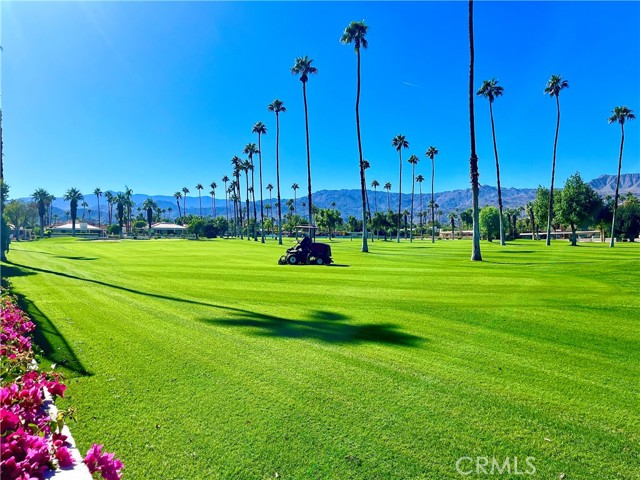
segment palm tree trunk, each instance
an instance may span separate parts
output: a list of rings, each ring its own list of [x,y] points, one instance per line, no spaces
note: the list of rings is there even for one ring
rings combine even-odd
[[[246,210],[247,232],[247,241],[250,241],[251,237],[249,230],[250,218],[250,202],[249,181],[248,183],[249,177],[249,173],[247,170],[245,174],[246,182],[246,189],[247,193],[246,200]]]
[[[387,197],[388,203],[388,211],[391,211],[390,204],[390,190],[387,190],[387,195],[388,199]]]
[[[176,202],[177,200],[177,204],[179,215],[179,217],[182,217],[180,206],[179,200],[177,198]]]
[[[279,115],[276,111],[276,160],[277,194],[277,199],[278,221],[278,244],[282,246],[282,223],[281,200],[280,180],[279,171]]]
[[[471,261],[482,261],[480,246],[479,211],[479,185],[478,158],[476,153],[475,132],[474,107],[474,48],[473,25],[473,0],[469,0],[468,7],[468,20],[470,55],[469,80],[469,104],[470,126],[470,145],[471,149],[470,156],[470,176],[472,188],[473,233],[473,239]]]
[[[215,198],[213,194],[212,195],[212,216],[215,220]]]
[[[619,158],[617,177],[615,196],[614,195],[613,212],[611,234],[610,247],[613,248],[615,241],[615,223],[617,211],[618,202],[619,198],[619,189],[621,170],[623,152],[624,140],[624,125],[625,124],[621,123],[621,140]]]
[[[435,220],[434,211],[435,207],[434,194],[434,187],[435,165],[435,159],[436,158],[432,157],[432,166],[431,199],[431,215],[432,223],[431,227],[432,237],[432,243],[435,243]],[[475,150],[475,144],[474,147]]]
[[[202,205],[201,192],[199,189],[199,206],[200,214],[200,218],[202,218]]]
[[[101,227],[100,210],[100,203],[99,196],[97,196],[98,208],[98,226]]]
[[[410,225],[410,242],[411,244],[413,240],[414,208],[414,200],[415,178],[415,164],[413,164],[412,169],[412,185],[411,202]]]
[[[253,202],[253,215],[254,219],[253,226],[253,233],[254,241],[257,241],[257,211],[255,197],[255,184],[254,163],[251,155],[250,160],[252,168],[251,169],[251,194]],[[249,218],[249,212],[247,212],[247,218]]]
[[[557,109],[557,122],[554,142],[553,159],[552,167],[551,186],[549,194],[549,199],[548,220],[547,231],[546,246],[550,246],[551,236],[551,225],[553,217],[553,203],[554,185],[555,171],[556,159],[557,143],[559,130],[560,120],[560,116],[559,95],[556,95]]]
[[[186,216],[186,203],[187,195],[185,194],[183,198],[183,216]]]
[[[503,220],[503,207],[501,191],[500,172],[498,154],[493,115],[492,108],[492,104],[491,99],[489,102],[491,123],[493,140],[494,152],[496,162],[497,184],[498,201],[499,211],[500,244],[503,246],[505,245],[505,240]]]
[[[312,191],[311,178],[310,155],[309,130],[308,125],[308,111],[306,93],[306,82],[302,82],[303,84],[303,95],[305,115],[306,146],[307,157],[308,179],[308,202],[309,224],[313,226],[312,209]],[[315,231],[311,231],[313,232],[311,235],[314,240],[315,238]]]
[[[225,213],[227,224],[229,221],[229,214],[228,197],[227,182],[224,182],[225,198]]]
[[[420,215],[419,219],[420,223],[420,239],[423,240],[423,220],[424,216],[423,205],[422,184],[422,182],[421,181],[419,185],[420,206]]]
[[[400,165],[399,174],[399,190],[398,211],[398,215],[397,238],[397,243],[401,242],[400,241],[401,218],[401,212],[402,190],[402,163],[401,146],[399,152]]]
[[[262,161],[261,138],[261,134],[258,134],[258,143],[259,165],[259,177],[260,195],[261,207],[260,211],[261,215],[261,243],[265,243],[264,226],[264,216],[263,195],[263,191],[262,168]]]

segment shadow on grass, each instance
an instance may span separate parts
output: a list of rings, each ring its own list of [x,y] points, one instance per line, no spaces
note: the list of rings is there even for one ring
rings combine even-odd
[[[308,319],[288,319],[243,309],[158,294],[149,293],[96,280],[79,277],[70,274],[12,263],[14,266],[23,269],[96,284],[135,294],[171,301],[208,307],[230,312],[231,318],[202,319],[203,322],[215,325],[247,327],[255,330],[259,334],[277,337],[300,338],[313,338],[332,343],[349,343],[372,342],[397,345],[414,346],[425,339],[416,336],[398,331],[398,327],[392,324],[351,324],[344,322],[348,318],[340,313],[317,310],[308,315]]]
[[[252,335],[284,338],[313,339],[328,343],[337,344],[375,343],[390,345],[409,346],[416,346],[426,339],[399,331],[397,326],[392,324],[354,324],[346,322],[347,317],[339,313],[319,310],[307,314],[305,319],[289,319],[250,311],[234,312],[230,318],[220,319],[200,319],[205,323],[218,326],[237,327],[247,329]]]

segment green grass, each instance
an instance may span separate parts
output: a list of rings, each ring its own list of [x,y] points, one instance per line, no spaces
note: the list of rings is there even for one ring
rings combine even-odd
[[[470,263],[470,242],[372,243],[370,255],[360,254],[357,241],[333,241],[333,257],[342,267],[277,266],[283,248],[270,240],[267,245],[239,240],[185,241],[160,240],[108,242],[57,239],[14,244],[3,270],[42,329],[39,339],[48,360],[65,365],[70,389],[62,404],[77,406],[79,421],[71,427],[82,451],[96,440],[124,459],[128,479],[239,478],[325,479],[460,478],[454,467],[458,457],[535,458],[536,478],[555,479],[564,472],[567,479],[639,479],[640,433],[639,245],[619,244],[614,250],[600,244],[582,244],[574,249],[563,242],[546,248],[542,242],[520,241],[504,246],[482,242],[484,263]]]

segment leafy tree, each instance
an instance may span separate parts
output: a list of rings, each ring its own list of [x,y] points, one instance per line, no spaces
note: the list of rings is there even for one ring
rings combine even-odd
[[[276,117],[276,174],[277,196],[278,226],[279,226],[278,243],[282,246],[282,223],[281,200],[280,180],[279,161],[279,114],[286,112],[286,108],[281,100],[275,99],[272,103],[267,106],[268,110],[275,113]]]
[[[470,176],[472,188],[473,235],[471,261],[482,261],[480,248],[479,201],[479,182],[478,159],[476,152],[475,125],[473,85],[474,83],[474,46],[473,23],[473,0],[469,0],[468,5],[468,24],[470,55],[469,78],[469,88],[468,92],[469,106],[470,130]]]
[[[317,212],[316,217],[317,225],[322,229],[327,229],[329,239],[333,238],[332,237],[332,232],[335,231],[337,226],[343,223],[343,221],[340,214],[338,210],[334,209],[325,209],[319,208]]]
[[[499,210],[491,206],[485,206],[480,212],[479,216],[480,228],[482,233],[486,236],[488,241],[491,242],[495,237],[499,237],[500,229]]]
[[[10,229],[5,219],[4,215],[0,216],[1,221],[0,230],[0,260],[7,262],[6,254],[10,248],[10,238],[11,234]]]
[[[187,232],[195,236],[197,240],[200,236],[204,236],[205,230],[205,221],[201,218],[192,218],[189,222],[187,226]]]
[[[626,121],[635,119],[635,116],[630,109],[625,106],[615,107],[609,120],[609,124],[617,122],[621,125],[621,139],[616,186],[613,208],[613,213],[611,231],[615,232],[616,215],[619,196],[619,192],[620,176],[625,135],[624,134],[624,125]],[[611,235],[610,247],[614,247],[614,234]]]
[[[631,197],[619,208],[619,220],[617,228],[630,242],[634,242],[640,233],[640,203],[637,198]]]
[[[473,224],[473,211],[470,207],[460,213],[460,218],[464,227],[469,228],[471,228]]]
[[[399,175],[399,190],[398,213],[397,238],[396,239],[399,244],[400,240],[400,228],[402,201],[402,149],[406,149],[409,148],[409,143],[404,135],[400,134],[393,138],[392,142],[392,146],[398,151],[399,155],[400,172]]]
[[[595,191],[581,179],[579,172],[568,178],[560,195],[557,207],[557,214],[558,218],[562,223],[569,224],[572,232],[571,245],[575,246],[577,241],[576,228],[589,225],[602,205],[602,201]]]
[[[72,223],[72,236],[75,236],[76,227],[75,227],[77,216],[78,201],[85,199],[81,193],[77,188],[71,188],[64,194],[63,199],[70,202],[70,212]]]
[[[261,243],[265,243],[264,226],[264,213],[263,190],[262,167],[262,158],[261,139],[261,135],[267,134],[267,129],[265,125],[261,122],[257,122],[252,129],[252,133],[256,133],[258,136],[258,143],[259,165],[259,183],[260,191],[261,213]]]
[[[43,188],[37,188],[32,195],[32,196],[37,205],[40,224],[40,234],[41,238],[44,238],[44,226],[46,210],[46,203],[49,197],[49,193]]]
[[[309,214],[309,224],[313,225],[313,219],[312,215],[313,211],[312,198],[311,173],[310,160],[309,131],[308,122],[308,113],[306,91],[306,82],[307,84],[309,74],[317,74],[318,71],[316,67],[312,66],[313,59],[310,59],[308,56],[296,58],[294,65],[291,69],[292,74],[296,75],[300,75],[300,80],[302,84],[304,105],[305,117],[306,144],[307,158],[308,182],[308,198],[309,204],[308,208]]]
[[[501,191],[500,175],[500,171],[497,146],[493,114],[492,105],[496,97],[503,95],[503,87],[498,85],[498,80],[494,79],[484,81],[482,87],[477,91],[477,95],[486,97],[489,102],[492,133],[494,152],[496,163],[497,184],[498,202],[500,217],[500,243],[503,247],[505,244],[503,218],[503,207]]]
[[[359,153],[359,168],[361,184],[362,210],[363,219],[366,218],[367,193],[366,189],[365,170],[361,138],[359,109],[361,86],[361,71],[360,67],[361,59],[361,48],[367,49],[368,45],[366,37],[368,27],[364,21],[358,22],[352,21],[345,29],[341,37],[341,44],[354,44],[357,60],[357,79],[356,102],[355,107],[357,136]],[[366,226],[366,221],[363,226],[364,230],[362,238],[362,252],[366,253],[368,250]]]
[[[5,207],[3,212],[10,223],[12,223],[15,228],[15,237],[18,242],[20,239],[20,231],[24,232],[24,229],[37,217],[37,205],[33,202],[26,203],[18,200],[11,200]]]
[[[551,234],[551,228],[553,217],[554,184],[556,160],[557,144],[560,121],[560,114],[559,95],[562,89],[570,87],[567,81],[562,79],[562,77],[557,75],[552,75],[545,88],[544,93],[556,98],[557,112],[557,118],[553,154],[552,173],[548,209],[547,237],[545,245],[550,246]]]

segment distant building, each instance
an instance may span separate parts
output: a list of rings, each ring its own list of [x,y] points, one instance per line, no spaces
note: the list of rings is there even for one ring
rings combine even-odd
[[[151,229],[152,234],[155,234],[163,236],[180,236],[186,234],[187,228],[186,226],[170,223],[159,222],[152,224]]]
[[[104,236],[104,230],[98,227],[82,222],[77,222],[75,232],[76,236],[91,236],[100,237]],[[72,235],[73,230],[71,222],[47,228],[51,231],[52,236],[67,236]]]

